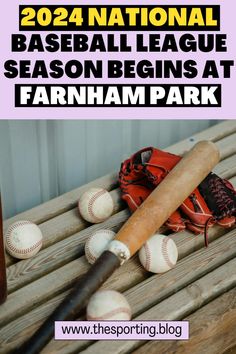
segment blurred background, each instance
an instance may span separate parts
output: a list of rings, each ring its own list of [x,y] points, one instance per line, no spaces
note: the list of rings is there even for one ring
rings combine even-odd
[[[110,172],[119,171],[121,161],[139,149],[146,146],[152,146],[163,148],[220,122],[219,121],[207,120],[125,120],[73,121],[69,120],[55,121],[44,120],[40,121],[17,121],[1,120],[0,125],[0,183],[2,195],[4,219],[30,208]]]

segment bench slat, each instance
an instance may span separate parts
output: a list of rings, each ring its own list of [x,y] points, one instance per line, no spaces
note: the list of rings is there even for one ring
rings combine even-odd
[[[80,195],[90,187],[99,187],[104,188],[110,191],[117,186],[117,173],[111,173],[107,175],[102,177],[101,177],[73,190],[62,195],[58,197],[52,199],[31,209],[21,213],[4,221],[4,231],[14,222],[20,220],[28,220],[33,222],[39,224],[43,222],[56,216],[66,212],[71,209],[75,208]]]
[[[165,150],[167,150],[175,154],[175,150],[179,152],[177,153],[182,155],[187,151],[197,142],[201,140],[209,140],[215,142],[220,140],[236,132],[236,121],[234,120],[228,121],[230,120],[220,123],[208,128],[208,129],[204,130],[185,139],[170,146]]]
[[[163,301],[137,317],[136,320],[151,320],[155,319],[170,320],[180,320],[206,303],[214,299],[235,286],[236,284],[236,276],[235,272],[236,262],[236,257],[225,264],[196,281]],[[95,354],[114,353],[112,354],[128,353],[140,344],[140,341],[99,341],[80,352],[84,354]]]
[[[204,265],[211,270],[212,264],[218,264],[227,259],[236,253],[236,230],[232,230],[223,237],[213,242],[208,250],[203,249],[198,251],[199,256],[195,257],[194,254],[189,255],[193,249],[198,249],[203,246],[204,242],[202,237],[195,237],[186,231],[175,235],[175,241],[178,247],[180,260],[175,268],[168,272],[161,275],[157,275],[153,276],[143,283],[139,283],[146,280],[148,273],[143,268],[135,257],[118,269],[103,287],[115,289],[120,291],[134,287],[134,294],[137,288],[139,294],[142,288],[146,297],[148,293],[148,301],[152,301],[154,295],[156,301],[159,295],[166,296],[166,291],[176,291],[174,278],[177,282],[180,273],[179,281],[184,280],[183,273],[188,273],[191,268],[187,262],[189,258],[193,265],[193,275],[198,267],[202,270]],[[35,306],[50,297],[50,291],[54,291],[53,297],[58,293],[58,288],[62,289],[73,284],[68,282],[68,278],[75,280],[78,276],[79,271],[84,272],[90,267],[84,257],[82,257],[77,260],[63,267],[43,278],[15,292],[9,296],[8,305],[2,305],[3,312],[0,318],[0,323],[6,323],[21,315],[26,311],[30,311],[29,304],[33,302]],[[131,301],[133,311],[138,312],[140,300],[146,300],[138,296],[133,296],[139,301],[136,305]],[[209,233],[210,240],[219,237],[215,229],[218,228],[212,228]],[[150,290],[148,284],[154,285],[154,292]],[[4,335],[0,329],[0,339]],[[160,287],[165,292],[161,295]],[[43,308],[47,309],[47,305],[43,304]],[[24,326],[29,326],[27,321]],[[36,322],[38,317],[34,316]],[[181,261],[182,256],[186,257]],[[29,312],[29,317],[33,316]],[[184,262],[184,266],[180,265]],[[46,311],[45,315],[49,315]],[[180,251],[183,247],[183,252]]]
[[[179,354],[186,353],[197,354],[207,352],[213,354],[225,353],[226,348],[230,348],[236,345],[235,327],[236,319],[236,287],[220,296],[191,315],[183,319],[190,322],[190,339],[187,341],[150,341],[133,352],[133,354],[141,354],[172,353]]]
[[[47,228],[53,230],[51,223],[53,223],[55,236],[59,233],[58,239],[55,240],[56,244],[39,252],[36,256],[31,259],[20,261],[8,267],[7,274],[9,292],[11,292],[46,274],[68,262],[84,254],[84,244],[89,236],[96,230],[103,228],[114,228],[118,225],[121,226],[128,218],[129,214],[126,208],[126,210],[114,215],[103,223],[101,224],[91,226],[66,238],[62,241],[60,241],[60,229],[63,229],[63,219],[60,223],[58,227],[54,220],[46,222],[50,226]],[[221,175],[221,170],[224,174],[224,178],[228,177],[227,172],[227,159],[220,163],[217,168],[217,173]],[[120,197],[119,190],[112,191],[113,198],[116,202],[116,210],[119,210],[119,206],[118,201]],[[68,225],[65,220],[65,225]],[[70,210],[67,214],[72,212]],[[231,162],[232,158],[229,158]],[[44,235],[48,235],[49,232]],[[236,159],[236,154],[234,160]]]
[[[43,249],[48,247],[53,244],[62,240],[84,229],[88,228],[91,224],[85,221],[80,215],[77,207],[76,207],[45,222],[39,225],[43,235]],[[113,214],[115,214],[121,210],[125,206],[121,200],[120,194],[120,190],[118,188],[111,191],[111,195],[114,203],[114,207]],[[14,263],[19,262],[8,254],[6,254],[6,262],[7,266],[8,266]]]
[[[61,196],[28,211],[17,215],[14,217],[9,219],[4,222],[4,231],[13,221],[26,219],[36,223],[41,222],[40,226],[44,236],[43,248],[85,228],[88,224],[78,216],[77,208],[74,207],[78,200],[78,198],[85,190],[91,186],[100,186],[109,189],[113,187],[117,184],[117,173],[111,175],[107,175],[84,186],[78,188]],[[216,143],[220,150],[221,158],[225,158],[236,152],[236,134],[232,134]],[[119,211],[121,207],[119,204],[120,200],[119,195],[117,196],[116,192],[111,192],[114,200],[115,206]],[[16,262],[17,261],[7,254],[6,257],[6,262],[7,266]],[[49,223],[46,222],[42,223],[43,218],[42,217],[42,209],[45,213],[45,220],[49,220]],[[59,211],[55,215],[54,208],[57,205]],[[33,220],[31,215],[35,215]],[[68,199],[70,202],[68,205]],[[65,211],[69,208],[69,211]],[[64,214],[60,214],[63,212],[64,210]]]
[[[115,172],[97,179],[87,184],[75,189],[49,201],[10,218],[4,222],[4,231],[11,224],[16,221],[26,219],[38,224],[43,222],[69,210],[75,207],[79,196],[87,189],[93,186],[96,186],[112,190],[117,183],[117,172]],[[236,130],[236,121],[225,121],[193,136],[197,142],[204,139],[208,140],[217,141],[224,138],[229,135],[232,135]],[[165,149],[171,152],[181,155],[192,147],[193,143],[192,141],[188,146],[188,138]]]
[[[230,135],[223,139],[215,143],[218,148],[220,152],[220,158],[223,159],[230,156],[235,153],[236,153],[236,133]]]
[[[236,154],[234,155],[233,155],[220,162],[213,170],[213,172],[221,176],[221,178],[224,178],[229,179],[232,177],[236,176]]]
[[[68,290],[76,279],[87,271],[89,266],[83,255],[83,245],[87,238],[94,230],[104,227],[117,230],[128,217],[128,213],[120,199],[120,192],[117,188],[117,173],[112,173],[73,190],[5,221],[4,228],[17,220],[26,219],[39,224],[44,236],[44,249],[35,257],[29,260],[15,262],[11,257],[7,257],[9,288],[11,293],[7,301],[0,309],[0,326],[5,326],[0,329],[0,352],[6,353],[31,335],[41,323],[65,296]],[[164,279],[163,275],[151,276],[141,266],[136,256],[126,264],[117,270],[109,280],[105,283],[104,287],[124,291],[132,305],[136,316],[140,313],[145,317],[150,311],[142,312],[151,306],[155,314],[156,308],[164,293],[159,294],[159,287],[155,290],[155,285]],[[213,170],[224,178],[231,178],[231,182],[236,186],[236,121],[225,121],[165,149],[171,152],[182,155],[198,141],[203,139],[215,141],[220,151],[222,162]],[[78,198],[90,186],[100,186],[109,190],[116,205],[114,215],[102,224],[91,226],[79,217],[76,205]],[[221,264],[234,256],[235,244],[235,230],[228,232],[215,225],[209,232],[209,239],[213,242],[208,250],[213,252],[211,260],[207,263],[208,258],[201,258],[207,272]],[[171,278],[183,262],[196,262],[194,269],[202,270],[200,263],[194,260],[197,254],[203,255],[205,250],[202,250],[204,242],[202,235],[195,237],[190,233],[186,231],[170,236],[176,240],[180,256],[177,267],[164,275]],[[86,347],[92,343],[85,341],[83,342],[52,342],[43,350],[42,354],[62,353],[60,354],[73,353]],[[119,342],[110,347],[108,352],[125,353],[139,345],[135,341],[128,349],[127,342],[123,344]],[[86,349],[85,352],[97,353],[104,352],[107,344],[102,342],[97,342]],[[180,282],[186,280],[183,275],[178,281],[180,289],[187,285]],[[227,287],[220,281],[220,291],[226,291]],[[172,296],[174,290],[166,284],[166,289],[170,288],[171,298],[189,287]],[[197,274],[192,270],[189,276],[190,282],[197,279],[190,275]],[[196,309],[189,300],[190,312]],[[229,288],[234,284],[235,279],[231,278]],[[223,257],[220,251],[226,247]],[[204,305],[205,297],[200,306]],[[157,292],[160,297],[156,300]],[[181,307],[180,312],[185,310]],[[197,277],[202,275],[198,273]],[[219,296],[221,292],[215,295]],[[172,309],[170,305],[170,314]]]
[[[236,246],[235,238],[236,234],[236,230],[233,231],[222,238],[212,243],[210,250],[202,249],[178,262],[178,266],[171,271],[160,275],[154,275],[125,292],[124,294],[130,304],[132,309],[133,317],[137,317],[141,313],[159,303],[169,296],[190,284],[202,276],[218,267],[236,255],[236,250],[231,252],[230,248]],[[52,342],[43,352],[45,354],[49,354],[53,347],[59,352],[64,348],[65,353],[68,353],[81,350],[81,343],[77,342],[67,343],[67,348],[64,347],[64,343],[58,342],[59,343]],[[85,344],[85,340],[82,345],[82,348]],[[88,345],[92,343],[87,341]]]
[[[84,245],[89,236],[94,232],[102,228],[110,229],[116,232],[127,219],[129,214],[127,209],[120,212],[99,225],[97,224],[91,226],[74,235],[43,250],[34,257],[30,259],[21,261],[7,268],[8,292],[10,293],[21,287],[46,274],[77,258],[81,257],[84,253]],[[77,274],[80,274],[79,270]]]

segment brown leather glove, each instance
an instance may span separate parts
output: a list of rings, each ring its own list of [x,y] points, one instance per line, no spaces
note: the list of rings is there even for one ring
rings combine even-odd
[[[207,228],[212,226],[216,223],[224,227],[231,227],[235,222],[236,198],[236,193],[229,181],[223,180],[211,172],[205,179],[170,217],[165,224],[170,229],[177,232],[187,228],[196,234],[205,233],[207,246]],[[136,153],[122,163],[119,175],[119,182],[122,193],[122,197],[127,203],[131,211],[135,211],[140,204],[145,200],[152,191],[166,176],[173,167],[180,161],[181,157],[152,147],[148,147],[141,150]]]

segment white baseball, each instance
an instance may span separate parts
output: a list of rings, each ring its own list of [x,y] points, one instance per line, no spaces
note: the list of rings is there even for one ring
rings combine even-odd
[[[87,259],[90,264],[93,264],[96,260],[108,246],[110,242],[114,239],[116,234],[111,230],[106,229],[102,229],[93,233],[88,239],[85,244],[85,255]]]
[[[6,249],[10,255],[16,258],[21,259],[26,259],[32,257],[38,253],[42,246],[42,235],[41,231],[37,225],[29,221],[17,221],[10,226],[7,231],[5,237],[5,243]]]
[[[129,304],[124,296],[120,293],[116,291],[112,290],[102,290],[95,293],[90,299],[87,308],[87,320],[93,321],[108,320],[131,320],[131,309]]]
[[[100,188],[91,188],[85,192],[80,198],[78,204],[79,210],[82,217],[87,221],[93,223],[98,223],[102,222],[108,218],[112,213],[114,208],[114,204],[111,196],[109,192],[104,189]]]
[[[177,261],[178,257],[178,251],[177,247],[175,243],[172,239],[167,236],[159,234],[156,234],[150,238],[139,251],[139,258],[141,263],[145,269],[151,272],[156,273],[163,273],[169,270],[174,267]]]

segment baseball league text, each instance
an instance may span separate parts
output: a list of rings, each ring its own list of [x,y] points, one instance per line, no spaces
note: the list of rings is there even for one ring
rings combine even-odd
[[[60,340],[83,340],[87,339],[94,340],[131,340],[135,339],[142,340],[160,340],[164,339],[173,340],[185,340],[189,339],[189,325],[188,321],[99,321],[57,321],[55,324],[55,339]]]
[[[105,107],[113,106],[136,107],[222,107],[223,84],[219,84],[219,79],[230,79],[235,62],[227,55],[230,37],[221,32],[222,13],[220,5],[184,5],[147,5],[143,6],[133,5],[80,5],[44,5],[20,5],[18,16],[19,32],[10,36],[12,57],[4,62],[4,74],[7,79],[17,79],[17,84],[14,85],[15,107],[90,107],[94,106]],[[222,53],[222,58],[214,59],[214,53]],[[40,80],[40,84],[30,83]]]

